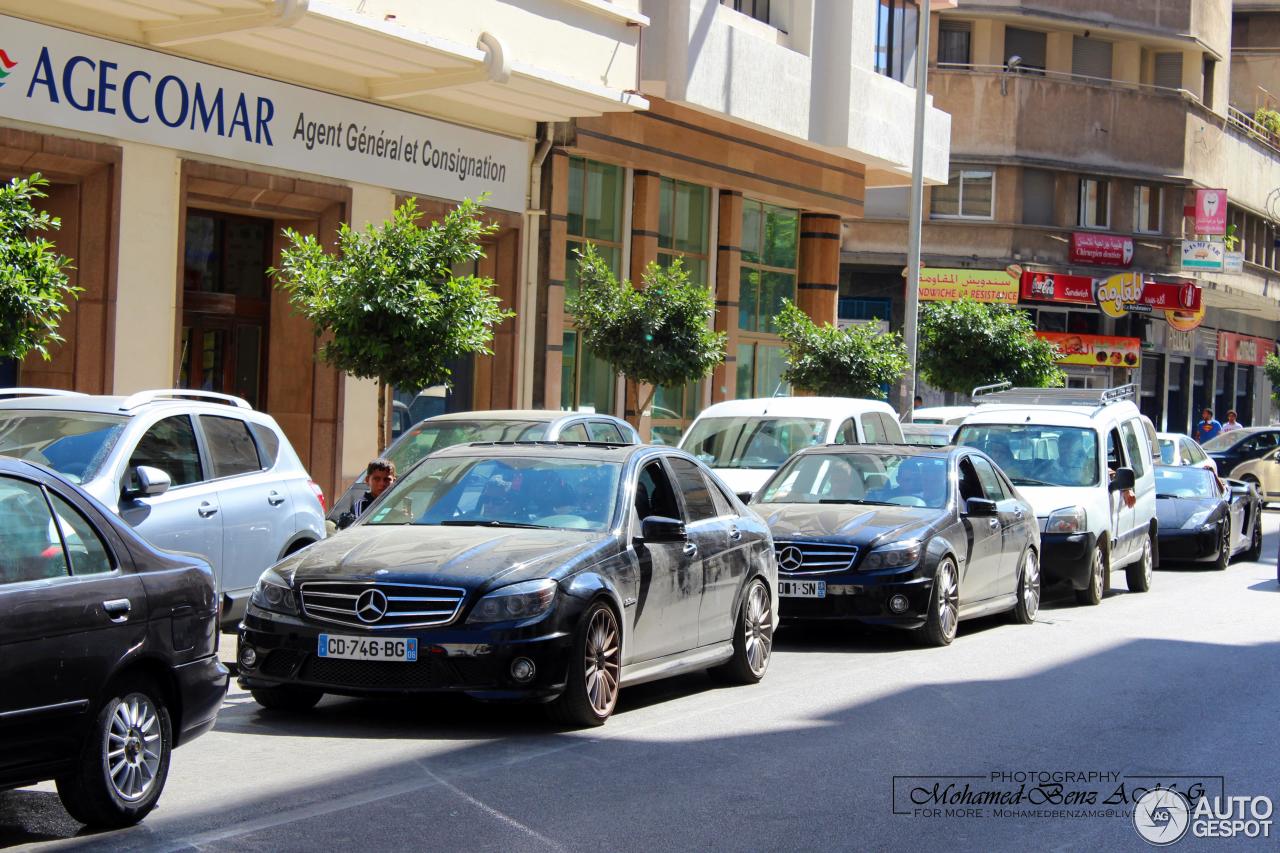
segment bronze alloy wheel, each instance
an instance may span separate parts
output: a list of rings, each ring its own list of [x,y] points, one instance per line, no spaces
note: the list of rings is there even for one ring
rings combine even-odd
[[[753,675],[759,677],[763,675],[768,666],[771,652],[774,626],[774,622],[769,592],[763,583],[757,582],[752,585],[746,605],[744,633],[746,657],[747,663]]]
[[[616,703],[619,688],[620,646],[616,621],[611,610],[605,606],[595,611],[588,626],[584,653],[585,681],[588,700],[597,715],[605,718],[611,714]]]
[[[936,583],[938,589],[935,605],[938,609],[938,618],[941,629],[948,642],[955,637],[958,626],[958,582],[954,565],[948,560],[943,560],[939,565]]]

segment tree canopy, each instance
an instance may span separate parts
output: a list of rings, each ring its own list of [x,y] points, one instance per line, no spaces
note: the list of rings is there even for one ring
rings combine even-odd
[[[782,378],[798,389],[823,395],[882,399],[885,395],[885,388],[897,382],[907,369],[909,363],[900,333],[884,333],[872,323],[858,324],[842,329],[829,324],[819,325],[789,300],[784,305],[776,320],[780,336],[787,345],[787,366]]]
[[[1013,306],[983,303],[966,299],[922,303],[920,311],[918,369],[921,377],[930,385],[944,391],[967,393],[977,386],[1006,381],[1020,387],[1049,387],[1063,384],[1065,376],[1056,363],[1057,351],[1054,345],[1034,335],[1035,327],[1027,313]]]
[[[42,234],[61,227],[60,219],[36,208],[32,201],[47,197],[42,189],[50,183],[39,172],[27,178],[14,178],[0,189],[0,357],[21,359],[31,352],[37,352],[45,361],[50,359],[49,346],[64,341],[57,331],[62,315],[69,310],[69,300],[77,298],[82,289],[71,284],[66,270],[72,269],[68,258],[56,252],[54,244]]]

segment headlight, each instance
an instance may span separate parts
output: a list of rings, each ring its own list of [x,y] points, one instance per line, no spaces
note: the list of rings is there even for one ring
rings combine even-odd
[[[557,583],[550,578],[514,584],[487,594],[476,605],[468,619],[469,624],[522,620],[541,615],[549,609],[554,599]]]
[[[1073,506],[1059,509],[1050,513],[1046,522],[1045,533],[1075,534],[1087,529],[1087,514],[1085,508],[1081,506]]]
[[[877,547],[869,553],[861,565],[860,570],[869,571],[887,568],[896,568],[914,565],[920,558],[923,548],[922,543],[917,540],[895,542]]]
[[[251,603],[259,608],[270,611],[292,615],[298,614],[296,599],[291,588],[275,571],[268,569],[261,576],[251,595]]]
[[[1207,523],[1214,510],[1212,507],[1195,513],[1186,520],[1182,526],[1182,529],[1190,529],[1198,527]]]

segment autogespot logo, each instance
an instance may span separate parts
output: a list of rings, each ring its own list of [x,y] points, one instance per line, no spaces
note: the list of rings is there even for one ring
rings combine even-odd
[[[1181,840],[1187,832],[1190,822],[1190,807],[1188,801],[1181,793],[1170,789],[1158,788],[1146,792],[1135,803],[1132,819],[1137,832],[1146,841],[1157,846],[1166,846]]]
[[[17,63],[10,58],[4,49],[0,49],[0,89],[4,86],[8,77]]]

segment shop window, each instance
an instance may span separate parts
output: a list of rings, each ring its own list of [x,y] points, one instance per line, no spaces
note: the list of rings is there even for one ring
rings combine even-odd
[[[891,317],[892,307],[890,298],[851,297],[841,296],[838,301],[837,317],[841,320],[864,322],[879,321],[889,321]]]
[[[931,189],[931,218],[962,218],[991,219],[994,215],[994,173],[990,170],[976,170],[952,169],[946,187],[935,187]]]
[[[914,84],[914,67],[917,41],[918,9],[914,0],[879,0],[876,23],[875,72],[908,84]]]
[[[1101,179],[1083,178],[1079,182],[1079,203],[1077,224],[1081,227],[1101,229],[1110,228],[1109,215],[1109,181]]]
[[[1135,232],[1157,234],[1162,232],[1162,220],[1161,215],[1163,196],[1162,188],[1148,185],[1136,185],[1134,191],[1135,216],[1134,214]]]
[[[971,46],[972,26],[971,22],[942,19],[939,26],[938,64],[943,66],[968,67],[971,63]]]

